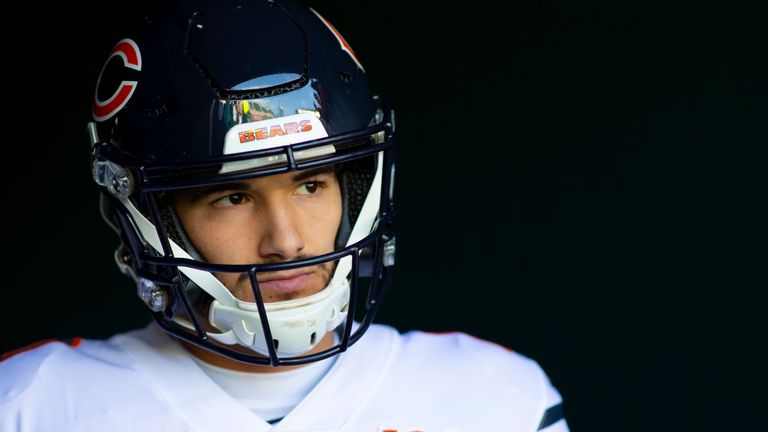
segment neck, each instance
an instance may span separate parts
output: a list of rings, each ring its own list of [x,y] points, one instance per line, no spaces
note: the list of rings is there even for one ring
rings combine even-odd
[[[269,373],[280,372],[300,368],[307,365],[281,366],[276,367],[261,365],[256,365],[245,363],[230,359],[208,350],[184,341],[180,341],[182,346],[191,354],[202,361],[215,366],[232,370],[244,372],[263,373]],[[334,343],[334,336],[333,332],[328,332],[323,338],[318,345],[305,354],[313,354],[323,351],[332,347]]]

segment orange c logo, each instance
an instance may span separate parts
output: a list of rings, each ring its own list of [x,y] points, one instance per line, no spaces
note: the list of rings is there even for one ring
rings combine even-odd
[[[137,86],[137,81],[122,81],[117,90],[113,93],[111,97],[104,101],[99,100],[98,91],[100,83],[104,70],[111,59],[115,56],[119,56],[122,60],[125,67],[141,72],[142,63],[141,54],[137,45],[133,40],[127,38],[118,42],[112,50],[101,71],[96,85],[96,89],[92,106],[92,112],[93,118],[97,121],[103,121],[107,120],[116,114],[119,110],[123,108],[133,94]]]

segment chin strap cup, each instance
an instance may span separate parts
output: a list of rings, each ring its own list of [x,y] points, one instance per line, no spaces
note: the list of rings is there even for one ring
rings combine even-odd
[[[270,309],[267,302],[267,319],[277,356],[293,356],[303,354],[315,347],[329,331],[332,331],[347,319],[349,299],[349,281],[345,281],[330,285],[325,289],[311,296],[290,301],[298,304],[294,307],[285,307],[285,302],[280,303],[281,308]],[[260,316],[253,303],[239,302],[234,306],[227,306],[215,300],[211,305],[209,315],[209,322],[223,333],[207,333],[210,338],[222,343],[230,345],[237,344],[245,346],[262,355],[268,355],[267,343],[261,322]]]

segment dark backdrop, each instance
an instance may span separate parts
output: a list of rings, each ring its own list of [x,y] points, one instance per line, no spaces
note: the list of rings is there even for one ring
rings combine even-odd
[[[402,329],[462,330],[505,345],[539,361],[564,396],[566,414],[574,431],[721,431],[754,430],[764,423],[767,289],[766,134],[766,7],[726,2],[612,2],[522,1],[502,6],[468,2],[311,2],[352,44],[374,84],[396,107],[399,138],[397,197],[399,203],[397,277],[378,319]],[[110,48],[141,13],[145,1],[72,6],[68,3],[7,7],[2,31],[4,118],[2,218],[4,243],[1,352],[48,337],[102,337],[143,324],[148,319],[128,280],[119,275],[110,258],[117,239],[98,218],[96,187],[90,181],[86,126],[95,80]]]

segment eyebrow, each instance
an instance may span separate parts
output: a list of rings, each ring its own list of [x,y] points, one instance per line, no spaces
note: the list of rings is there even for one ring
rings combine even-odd
[[[336,165],[327,165],[323,166],[309,169],[298,172],[293,176],[292,181],[295,182],[299,182],[318,175],[322,174],[331,173],[335,173],[336,169]]]
[[[202,200],[211,195],[222,192],[232,190],[245,190],[250,189],[250,184],[243,182],[230,182],[228,183],[218,184],[204,187],[194,192],[190,198],[190,202],[194,204]]]
[[[190,200],[192,203],[196,203],[213,194],[233,190],[251,190],[251,185],[246,182],[228,182],[204,187],[197,191],[191,196]],[[290,179],[294,184],[321,174],[331,173],[335,173],[336,169],[336,165],[327,165],[298,172]]]

